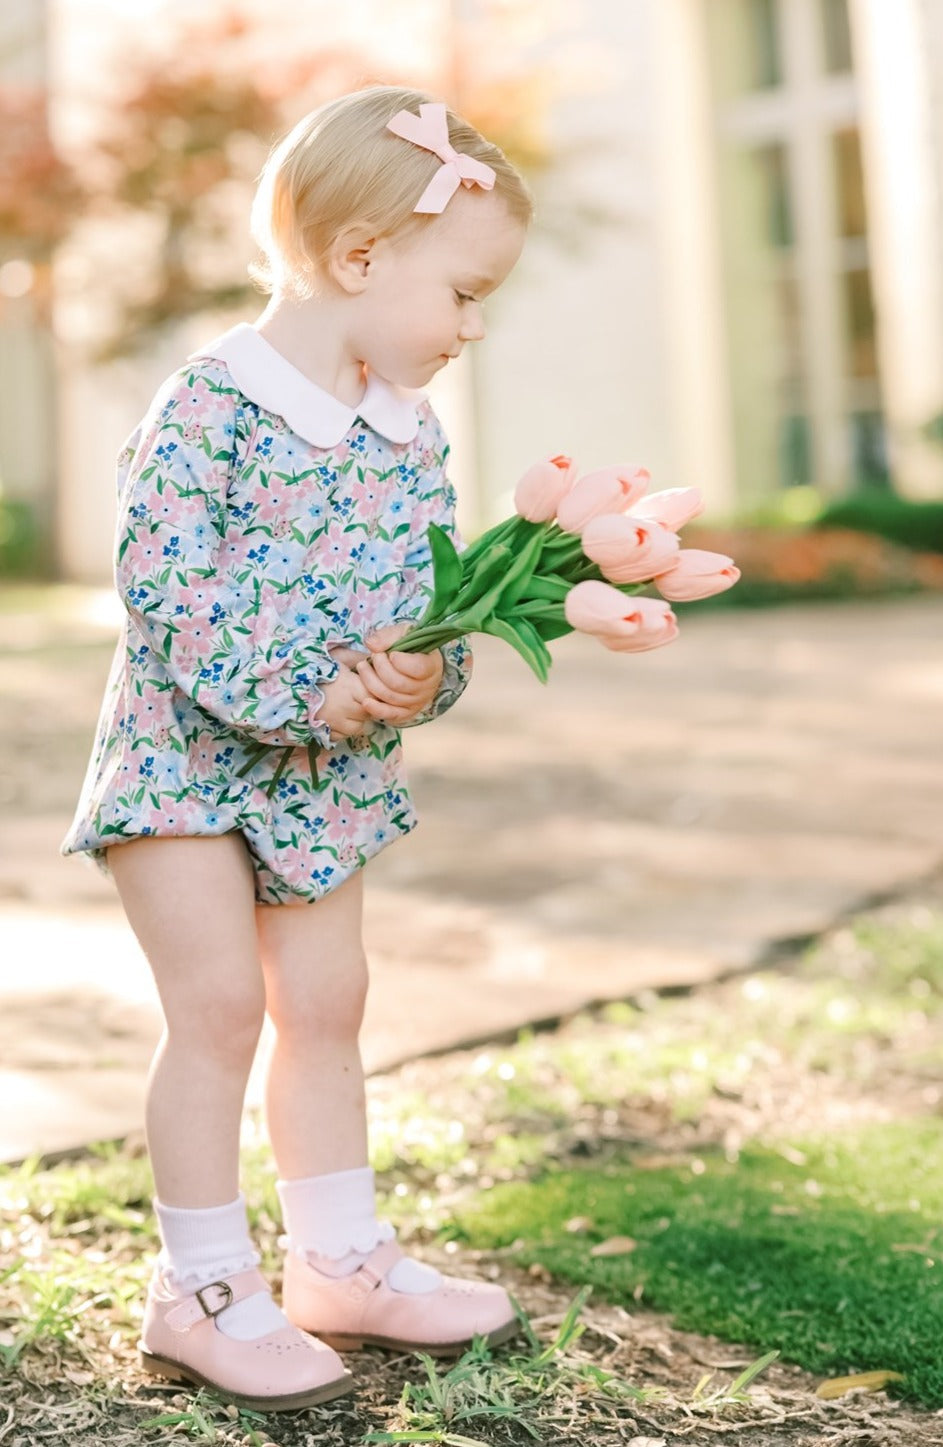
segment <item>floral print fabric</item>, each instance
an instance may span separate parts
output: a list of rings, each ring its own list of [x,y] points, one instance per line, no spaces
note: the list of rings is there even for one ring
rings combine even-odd
[[[455,493],[444,472],[449,445],[427,400],[417,403],[418,432],[412,442],[392,443],[358,417],[338,445],[318,448],[240,390],[223,360],[204,356],[171,377],[119,457],[115,582],[128,614],[113,660],[77,811],[60,853],[87,853],[107,876],[106,845],[141,836],[244,834],[255,871],[258,902],[312,902],[332,890],[417,821],[404,773],[399,729],[372,721],[363,735],[334,744],[318,714],[325,684],[337,676],[329,645],[363,648],[365,636],[386,624],[420,617],[433,590],[426,527],[435,521],[462,547],[455,525]],[[465,639],[444,646],[445,674],[433,705],[413,723],[425,722],[449,709],[467,685],[473,660]],[[280,755],[265,756],[244,778],[237,775],[253,742],[294,747],[272,799],[265,794]],[[318,789],[312,782],[306,744],[321,743]]]

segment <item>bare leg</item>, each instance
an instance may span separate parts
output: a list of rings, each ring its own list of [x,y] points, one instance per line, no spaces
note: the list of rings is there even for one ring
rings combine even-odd
[[[243,838],[237,832],[218,837],[142,838],[109,848],[108,859],[128,920],[153,970],[167,1025],[151,1066],[146,1109],[146,1129],[158,1200],[169,1206],[201,1208],[234,1201],[238,1191],[239,1129],[246,1085],[264,1015],[264,989],[255,931],[253,874]]]
[[[367,1164],[367,1135],[364,1081],[358,1041],[366,994],[368,971],[362,943],[362,870],[315,904],[256,906],[258,939],[265,979],[267,1007],[277,1034],[268,1072],[266,1101],[269,1132],[280,1176],[293,1179],[363,1167]]]

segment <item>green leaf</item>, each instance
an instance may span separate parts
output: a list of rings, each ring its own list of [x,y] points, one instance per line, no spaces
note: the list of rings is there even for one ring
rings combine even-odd
[[[430,611],[422,621],[442,616],[448,611],[458,592],[462,582],[462,566],[460,558],[450,537],[441,527],[433,523],[428,526],[427,534],[432,556],[434,583],[434,595]]]
[[[496,543],[479,557],[472,569],[463,559],[463,570],[465,574],[463,589],[472,599],[479,598],[501,578],[506,574],[512,554],[510,549],[503,543]]]
[[[570,589],[570,584],[565,580],[554,575],[543,575],[537,572],[531,578],[522,596],[528,599],[537,599],[555,602],[563,602]]]
[[[552,657],[536,629],[525,619],[518,618],[514,622],[498,617],[492,616],[485,621],[481,630],[506,641],[524,658],[540,681],[546,684],[552,662]]]
[[[483,628],[484,622],[503,602],[509,588],[513,596],[513,584],[522,578],[528,581],[540,549],[545,525],[522,523],[520,527],[532,529],[531,535],[524,540],[520,551],[506,568],[493,586],[480,593],[476,584],[471,600],[471,605],[466,611],[464,607],[462,620],[464,632]],[[501,545],[506,553],[507,547]]]
[[[513,609],[516,602],[522,597],[531,581],[544,541],[543,524],[534,524],[535,531],[525,544],[509,571],[504,587],[501,592],[498,607],[505,613],[509,613]]]

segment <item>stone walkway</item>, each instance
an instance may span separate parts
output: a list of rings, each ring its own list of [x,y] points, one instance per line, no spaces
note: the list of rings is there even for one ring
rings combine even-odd
[[[943,599],[796,607],[749,613],[684,610],[681,641],[653,654],[620,657],[576,636],[558,642],[550,684],[541,686],[511,650],[491,640],[479,641],[475,681],[458,707],[443,720],[405,736],[420,827],[367,866],[366,940],[374,977],[363,1044],[369,1070],[571,1012],[587,1002],[700,980],[759,961],[774,941],[815,933],[869,897],[902,889],[943,862]],[[114,640],[116,603],[108,593],[64,587],[40,591],[0,589],[0,690],[7,704],[0,725],[0,1161],[122,1135],[140,1126],[145,1072],[160,1027],[153,984],[112,885],[83,860],[57,855],[80,788]],[[259,1099],[259,1069],[249,1095]]]

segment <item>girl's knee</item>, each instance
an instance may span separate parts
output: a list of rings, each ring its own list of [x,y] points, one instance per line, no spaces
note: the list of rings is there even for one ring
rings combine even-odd
[[[264,990],[214,991],[192,997],[186,1010],[167,1012],[166,1029],[171,1043],[219,1064],[240,1067],[251,1066],[264,1020],[265,1010]]]
[[[291,980],[281,979],[272,981],[268,996],[268,1011],[282,1042],[296,1039],[302,1043],[320,1040],[355,1041],[363,1021],[368,985],[368,967],[365,955],[357,953],[335,963],[329,973],[314,969],[310,974],[298,973]]]

